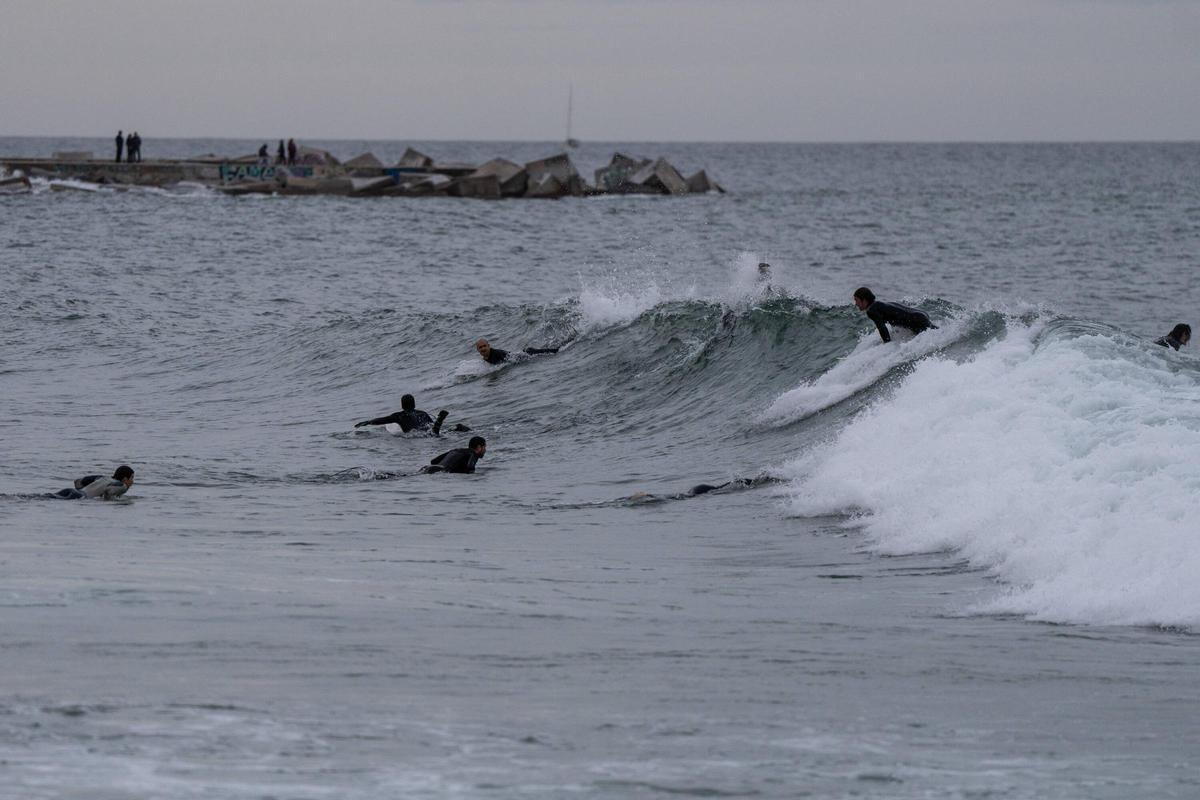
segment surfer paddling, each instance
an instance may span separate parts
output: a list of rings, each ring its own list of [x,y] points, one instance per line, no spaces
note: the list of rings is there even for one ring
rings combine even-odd
[[[864,311],[875,324],[883,342],[890,342],[892,337],[886,325],[891,325],[909,330],[915,335],[931,328],[937,328],[925,313],[917,309],[895,303],[889,303],[877,300],[871,290],[866,287],[861,287],[853,293],[854,304],[860,311]]]
[[[476,350],[484,361],[492,365],[496,365],[511,360],[514,356],[507,351],[492,347],[486,338],[479,338],[475,343]],[[526,355],[536,355],[554,353],[558,353],[559,347],[540,348],[526,347],[520,353]]]
[[[466,447],[453,449],[439,455],[430,461],[430,465],[422,468],[421,472],[426,473],[444,472],[462,474],[474,473],[476,462],[486,454],[486,440],[482,437],[476,436],[471,438]]]
[[[122,465],[115,470],[111,478],[106,478],[100,475],[88,475],[75,480],[72,488],[65,488],[50,496],[64,499],[95,499],[112,500],[122,496],[131,488],[134,482],[134,471],[129,465]]]
[[[405,434],[411,431],[428,431],[435,436],[440,435],[442,425],[449,412],[444,410],[440,411],[436,420],[431,417],[428,413],[415,407],[415,398],[410,394],[404,394],[401,399],[402,410],[388,415],[362,421],[355,424],[354,428],[392,424],[397,424]],[[471,430],[461,423],[455,425],[451,430],[463,432]]]

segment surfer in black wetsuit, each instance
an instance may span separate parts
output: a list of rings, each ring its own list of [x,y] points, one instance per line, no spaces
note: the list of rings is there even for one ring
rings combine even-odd
[[[702,495],[730,487],[741,489],[750,488],[769,483],[773,483],[777,479],[764,475],[751,478],[737,478],[715,485],[702,483],[694,486],[686,492],[668,496],[657,495],[641,491],[635,492],[626,499],[635,502],[647,502],[668,499],[683,499]]]
[[[1190,341],[1191,329],[1189,325],[1181,323],[1173,327],[1173,329],[1165,336],[1155,340],[1155,344],[1166,347],[1170,347],[1177,352],[1181,346],[1187,345]]]
[[[476,341],[475,346],[481,357],[489,364],[496,365],[511,359],[509,352],[491,346],[485,338],[481,338]],[[525,347],[522,352],[527,355],[535,355],[553,353],[558,353],[559,347],[541,348]]]
[[[932,328],[937,328],[925,313],[917,309],[895,303],[888,303],[877,300],[870,288],[862,287],[854,292],[853,298],[855,306],[866,313],[875,324],[883,342],[891,342],[891,336],[886,325],[905,328],[917,334]]]
[[[448,412],[444,410],[440,411],[436,421],[426,412],[415,408],[415,398],[409,394],[404,394],[401,399],[402,410],[389,415],[359,422],[355,424],[355,428],[371,425],[386,425],[392,423],[399,425],[403,433],[407,433],[414,430],[428,430],[434,436],[440,435],[440,430]],[[455,425],[453,430],[462,431],[471,430],[461,423]]]
[[[483,437],[475,436],[470,439],[467,447],[453,449],[443,453],[431,460],[430,465],[422,468],[421,472],[427,473],[445,472],[463,474],[474,473],[476,462],[486,454],[486,442]]]
[[[97,499],[112,500],[124,495],[134,483],[134,470],[127,465],[122,465],[115,470],[111,478],[106,478],[100,475],[90,475],[77,479],[73,483],[73,488],[66,488],[49,496],[64,499]]]

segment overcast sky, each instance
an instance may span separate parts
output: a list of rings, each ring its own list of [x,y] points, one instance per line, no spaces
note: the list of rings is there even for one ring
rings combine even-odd
[[[554,140],[564,136],[568,86],[574,84],[574,132],[579,139],[637,141],[1200,140],[1200,0],[528,0],[338,0],[0,0],[0,135],[111,135],[120,127],[153,136]]]

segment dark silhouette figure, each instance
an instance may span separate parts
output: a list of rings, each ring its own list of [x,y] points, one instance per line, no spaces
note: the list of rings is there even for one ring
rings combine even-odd
[[[285,145],[283,140],[281,139],[278,144],[276,159],[276,164],[284,164],[286,159],[285,152]]]
[[[141,154],[141,145],[142,141],[140,136],[135,130],[131,135],[131,142],[128,148],[127,157],[128,161],[140,163],[142,161]]]
[[[121,163],[124,146],[124,141],[123,132],[119,130],[115,138],[116,154],[115,163]]]
[[[876,299],[872,291],[866,287],[861,287],[853,293],[853,302],[858,309],[865,312],[875,325],[883,342],[891,342],[891,337],[886,324],[908,329],[914,334],[919,334],[925,330],[937,328],[925,313],[917,309],[895,303],[887,303]]]
[[[492,347],[487,339],[481,338],[476,341],[475,346],[481,357],[489,364],[496,365],[509,360],[510,356],[509,352],[501,349]],[[527,355],[535,355],[555,353],[559,351],[558,347],[539,348],[525,347],[522,352]]]
[[[440,428],[440,423],[436,424],[432,417],[425,411],[416,409],[414,396],[406,394],[401,397],[402,411],[356,423],[355,428],[371,425],[386,425],[390,423],[398,424],[405,433],[418,429],[428,429],[433,425],[435,436]],[[443,420],[446,412],[442,412],[438,417]]]
[[[125,143],[126,163],[132,162],[132,152],[133,134],[132,133],[125,135]]]
[[[287,163],[290,167],[296,164],[297,156],[297,146],[294,139],[289,139],[287,145]]]
[[[1177,352],[1181,346],[1187,345],[1190,340],[1191,332],[1191,327],[1184,323],[1179,323],[1165,336],[1155,340],[1155,344],[1166,347],[1170,347]]]
[[[90,475],[74,480],[72,488],[63,489],[49,496],[64,499],[95,499],[112,500],[123,496],[134,483],[134,471],[129,465],[122,465],[115,470],[112,477],[107,479],[100,475]]]
[[[432,459],[429,466],[424,467],[419,471],[426,473],[446,472],[450,473],[467,474],[474,473],[477,461],[486,454],[486,440],[482,437],[476,436],[471,438],[466,448],[457,448],[446,452]]]

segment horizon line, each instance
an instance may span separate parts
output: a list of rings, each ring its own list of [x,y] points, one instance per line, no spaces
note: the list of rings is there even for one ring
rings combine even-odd
[[[902,145],[950,144],[971,145],[1081,144],[1200,144],[1200,138],[1183,138],[1043,139],[798,139],[630,139],[581,139],[582,144],[744,144],[767,145]],[[389,138],[361,137],[354,138],[313,136],[303,138],[293,137],[299,141],[344,142],[429,142],[462,143],[564,144],[558,139],[500,139],[421,137]],[[111,140],[112,136],[92,134],[16,134],[0,133],[0,139],[47,139],[62,138]],[[194,136],[165,135],[150,137],[160,141],[184,141],[200,139],[218,141],[263,141],[261,136]],[[266,143],[278,141],[277,137],[266,137]]]

